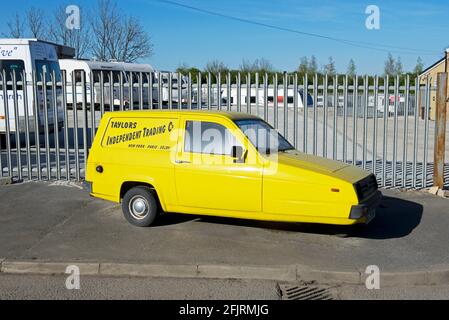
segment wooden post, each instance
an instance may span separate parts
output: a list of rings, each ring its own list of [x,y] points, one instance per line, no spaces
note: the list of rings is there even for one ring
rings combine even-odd
[[[436,112],[435,129],[434,159],[434,167],[433,184],[443,190],[444,184],[444,179],[445,145],[446,123],[447,87],[447,83],[448,73],[438,73],[437,78]]]

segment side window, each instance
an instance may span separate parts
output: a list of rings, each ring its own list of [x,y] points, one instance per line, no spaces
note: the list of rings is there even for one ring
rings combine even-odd
[[[224,126],[213,122],[193,121],[186,121],[184,152],[207,154],[218,155],[231,155],[233,146],[239,144],[231,132]]]
[[[75,81],[76,83],[80,83],[82,80],[82,74],[83,70],[76,70],[74,71],[75,77]]]

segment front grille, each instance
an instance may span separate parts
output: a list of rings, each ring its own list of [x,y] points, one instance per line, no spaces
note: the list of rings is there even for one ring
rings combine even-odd
[[[374,192],[378,190],[378,185],[377,180],[374,174],[373,174],[356,183],[355,187],[359,201],[362,201],[372,194]]]

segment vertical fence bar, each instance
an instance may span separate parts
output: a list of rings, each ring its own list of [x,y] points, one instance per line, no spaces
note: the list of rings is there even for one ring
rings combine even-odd
[[[90,70],[89,77],[89,83],[91,88],[90,93],[90,109],[87,110],[90,110],[91,120],[90,138],[89,147],[91,146],[94,140],[95,135],[96,131],[96,126],[95,121],[96,123],[95,110],[95,100],[96,94],[95,85],[96,85],[93,72],[91,71]]]
[[[430,103],[430,99],[432,87],[432,85],[428,77],[426,85],[426,102],[424,116],[425,125],[424,130],[424,146],[423,165],[422,184],[422,188],[426,188],[427,186],[427,171],[428,149],[429,127],[429,117]]]
[[[169,110],[172,110],[173,108],[173,76],[171,72],[169,72],[168,75],[168,106]]]
[[[265,73],[263,81],[264,81],[264,119],[266,121],[268,121],[268,96],[269,82],[268,73]]]
[[[386,183],[387,175],[387,140],[388,124],[389,102],[389,76],[387,75],[384,79],[384,99],[383,126],[383,140],[382,163],[382,185],[383,187],[387,186],[387,181]]]
[[[408,169],[407,168],[407,163],[408,141],[408,124],[409,108],[410,82],[409,75],[406,76],[405,91],[406,91],[405,96],[404,120],[404,122],[403,143],[402,176],[402,186],[404,189],[407,185],[407,180],[406,182]]]
[[[57,87],[58,85],[57,80],[57,76],[55,71],[53,71],[51,76],[52,78],[52,86],[53,108],[53,119],[54,141],[55,152],[56,168],[56,179],[59,180],[61,179],[61,175],[60,152],[59,129],[59,125],[58,102]]]
[[[178,110],[182,110],[182,94],[183,86],[182,88],[183,82],[183,77],[181,73],[182,72],[178,72]]]
[[[20,119],[18,103],[17,82],[17,77],[16,72],[17,71],[13,70],[12,75],[12,79],[13,83],[12,84],[14,112],[15,126],[16,157],[16,161],[18,177],[19,180],[22,180],[22,165],[21,152],[20,129]],[[4,99],[8,99],[7,95]]]
[[[212,106],[212,86],[211,81],[212,81],[211,77],[211,73],[209,72],[208,72],[207,77],[207,109],[210,110],[211,110]]]
[[[135,73],[133,72],[129,72],[128,81],[128,85],[129,93],[128,91],[129,103],[129,110],[134,110],[134,77]]]
[[[242,96],[241,89],[241,76],[240,72],[238,72],[236,80],[237,92],[237,111],[240,112],[241,112],[241,94]]]
[[[112,71],[110,71],[109,76],[109,111],[113,112],[114,110],[114,90],[115,86],[114,79],[114,75]]]
[[[393,133],[394,131],[393,140],[393,151],[392,182],[392,186],[396,188],[397,168],[397,160],[398,138],[398,108],[399,88],[399,84],[400,80],[398,74],[394,80],[394,114]]]
[[[125,87],[124,80],[124,72],[120,72],[119,83],[119,89],[120,103],[119,110],[122,111],[124,110],[124,103],[125,105],[124,98],[125,93],[124,90],[124,85]],[[128,89],[129,91],[129,87],[128,85]]]
[[[222,100],[221,87],[221,74],[219,71],[217,81],[217,97],[218,101],[217,102],[217,106],[218,110],[221,110],[222,108],[222,103],[221,98]]]
[[[47,180],[51,180],[51,173],[50,152],[49,131],[49,126],[48,107],[47,86],[47,74],[45,70],[44,70],[42,74],[43,91],[44,113],[44,132],[46,160],[46,164]]]
[[[255,75],[255,88],[256,86],[255,94],[256,110],[256,114],[259,118],[259,74],[258,71]]]
[[[246,99],[247,114],[251,114],[251,75],[248,71],[246,83],[247,90]]]
[[[197,95],[197,109],[202,109],[202,76],[200,71],[198,74],[197,84],[197,88],[198,92]]]
[[[36,159],[37,169],[37,174],[38,180],[42,180],[42,172],[40,146],[40,125],[39,118],[40,108],[38,94],[38,86],[37,75],[33,70],[32,74],[33,92],[33,106],[34,104],[33,110],[34,114],[35,132]]]
[[[318,76],[319,75],[315,74],[313,82],[314,99],[313,120],[313,130],[312,134],[313,142],[313,154],[317,156],[317,135],[318,131],[317,122],[317,117],[318,97]]]
[[[308,129],[308,76],[306,72],[303,78],[303,80],[304,87],[303,88],[303,103],[304,107],[303,116],[303,152],[307,154],[308,148],[307,149]],[[316,108],[315,107],[316,100],[313,100],[312,108]]]
[[[353,94],[354,92],[353,101],[353,138],[352,163],[353,165],[357,165],[357,132],[358,112],[358,76],[356,75],[354,79],[354,83]]]
[[[334,113],[333,114],[333,160],[337,160],[337,150],[338,152],[337,146],[338,148],[337,141],[337,134],[338,126],[337,122],[338,104],[338,75],[335,75],[334,79],[332,80],[334,81],[333,86],[333,105],[334,103],[333,109]]]
[[[138,90],[139,98],[139,110],[143,110],[144,106],[143,86],[143,74],[141,71],[139,74]]]
[[[226,82],[227,98],[226,105],[227,111],[231,111],[231,102],[232,96],[231,92],[232,88],[232,82],[231,73],[229,72],[227,73]]]
[[[192,75],[189,71],[188,78],[188,94],[187,92],[188,98],[188,109],[191,110],[192,110]]]
[[[367,141],[368,135],[367,137],[368,132],[367,127],[368,129],[368,114],[369,92],[369,77],[365,75],[364,82],[364,100],[363,105],[364,109],[363,136],[363,144],[362,161],[362,165],[363,169],[366,169],[367,165]]]
[[[323,104],[324,102],[323,109],[323,135],[322,139],[323,143],[322,152],[323,157],[327,157],[327,135],[328,115],[328,105],[329,101],[328,92],[328,74],[326,74],[324,79],[323,88]]]
[[[182,76],[180,72],[177,73],[178,81],[178,110],[182,110],[183,98],[182,92],[183,88],[183,80]]]
[[[69,130],[67,103],[67,75],[65,70],[63,70],[61,75],[62,89],[63,116],[64,126],[64,142],[65,160],[66,180],[69,181],[71,177],[70,172],[70,160]],[[72,106],[74,101],[72,99]]]
[[[374,119],[373,132],[373,146],[372,150],[373,156],[372,154],[373,172],[376,176],[377,174],[377,146],[378,124],[378,107],[379,85],[379,77],[376,75],[374,79],[374,101],[373,105],[374,105],[373,115]]]
[[[32,176],[31,153],[30,135],[29,118],[29,104],[28,97],[29,99],[28,90],[28,84],[26,72],[27,71],[23,70],[21,77],[23,93],[24,109],[25,132],[26,157],[27,166],[27,170],[28,174],[27,178],[30,182],[32,180]],[[0,161],[0,170],[2,170],[1,160]],[[1,152],[0,157],[1,158]],[[0,174],[1,177],[1,171]]]
[[[78,110],[77,103],[78,105],[77,99],[78,101],[77,94],[77,86],[76,79],[74,71],[73,71],[71,75],[72,79],[73,105],[74,104],[73,110],[74,138],[74,142],[75,170],[75,177],[76,181],[80,181],[80,176],[79,171],[80,173],[79,152],[79,146],[78,125]]]
[[[284,92],[283,93],[283,108],[284,132],[284,136],[288,141],[288,91],[289,83],[288,76],[287,72],[284,72],[283,83],[283,88]]]
[[[412,184],[413,188],[416,188],[417,184],[417,168],[418,150],[417,146],[418,140],[418,124],[419,108],[421,96],[420,92],[420,88],[419,77],[415,78],[415,97],[414,120],[414,124],[413,147],[413,151]]]
[[[348,96],[348,89],[349,81],[348,75],[345,75],[344,82],[343,102],[344,106],[343,111],[343,162],[346,163],[347,161],[347,140],[348,118],[348,111],[347,113],[348,107],[348,101],[349,103]]]
[[[104,78],[104,72],[102,71],[100,72],[99,73],[100,89],[99,93],[100,97],[100,119],[103,117],[105,109],[105,100],[104,96],[105,94],[105,90],[104,85],[105,87]]]
[[[152,71],[150,71],[147,76],[148,84],[148,109],[151,110],[153,109],[153,102],[154,98],[153,93],[154,86],[153,85],[154,79],[153,74],[154,76],[154,72]]]
[[[298,123],[298,101],[299,97],[298,80],[298,74],[296,73],[294,74],[293,93],[293,106],[294,110],[293,115],[294,113],[293,126],[294,146],[297,150],[298,148],[298,141],[299,137],[298,136],[299,132]]]
[[[278,99],[278,80],[279,82],[277,71],[275,75],[274,74],[273,93],[274,113],[274,128],[277,129],[279,128],[279,111],[278,106],[279,108]]]
[[[87,95],[86,84],[87,80],[86,77],[86,73],[83,71],[81,75],[82,95],[82,102],[83,124],[83,161],[84,169],[86,169],[88,154],[88,130],[87,99]],[[81,167],[80,170],[81,172]]]
[[[162,78],[162,74],[159,70],[157,74],[157,78],[158,100],[158,109],[163,109],[163,89],[162,85],[163,83]]]

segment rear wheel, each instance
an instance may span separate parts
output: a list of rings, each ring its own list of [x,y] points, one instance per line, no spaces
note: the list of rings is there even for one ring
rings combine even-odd
[[[122,210],[126,219],[130,223],[135,226],[142,227],[149,227],[153,223],[157,216],[158,208],[156,198],[152,190],[147,187],[140,186],[130,189],[124,196],[122,202]]]

